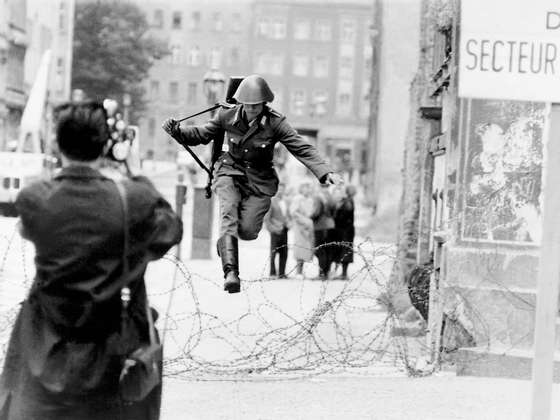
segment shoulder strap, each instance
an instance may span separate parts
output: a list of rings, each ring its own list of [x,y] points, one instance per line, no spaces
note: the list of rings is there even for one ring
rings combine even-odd
[[[129,227],[128,214],[128,202],[125,189],[122,180],[116,180],[115,183],[120,196],[121,206],[123,218],[123,253],[122,257],[123,275],[127,275],[129,270],[128,258],[127,257],[129,249],[129,232],[128,225]]]
[[[129,250],[129,228],[128,205],[128,201],[126,195],[126,191],[122,180],[116,180],[115,182],[120,198],[123,215],[123,244],[122,267],[123,265],[122,275],[124,276],[128,275],[129,269],[128,258],[127,258]],[[146,305],[145,309],[148,322],[150,344],[156,344],[156,338],[153,318],[148,299],[147,292],[146,290],[146,300],[145,298]],[[121,296],[128,296],[128,301],[130,298],[130,290],[125,285],[121,292]],[[123,303],[128,304],[124,300],[123,298]]]

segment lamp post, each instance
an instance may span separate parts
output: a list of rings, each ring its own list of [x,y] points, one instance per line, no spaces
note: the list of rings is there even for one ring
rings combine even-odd
[[[206,97],[208,105],[212,105],[218,102],[218,98],[223,94],[223,90],[225,85],[225,75],[216,68],[212,68],[204,74],[203,79],[203,90]],[[211,113],[212,117],[216,111],[212,111]]]
[[[212,249],[211,245],[214,208],[214,200],[206,198],[206,188],[196,184],[193,189],[193,212],[191,254],[191,259],[210,259],[212,254]],[[225,83],[225,75],[214,67],[204,74],[203,79],[203,91],[210,106],[216,104],[223,94]],[[212,111],[212,117],[216,111]]]

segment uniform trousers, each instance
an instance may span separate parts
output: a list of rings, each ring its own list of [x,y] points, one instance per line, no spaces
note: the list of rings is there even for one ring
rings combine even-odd
[[[260,193],[250,186],[245,176],[240,175],[226,176],[222,175],[217,178],[214,185],[214,188],[219,200],[220,214],[220,236],[229,235],[237,237],[243,240],[253,240],[257,238],[259,233],[262,228],[264,217],[270,208],[271,198]]]

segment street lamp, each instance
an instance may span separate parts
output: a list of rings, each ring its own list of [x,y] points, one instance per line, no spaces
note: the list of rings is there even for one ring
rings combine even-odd
[[[193,214],[198,216],[193,217],[192,224],[191,259],[210,259],[212,255],[212,228],[214,216],[214,200],[207,199],[205,187],[194,185],[192,199]],[[225,83],[225,76],[218,70],[214,66],[203,75],[203,91],[209,105],[213,105],[217,103],[219,98],[223,95],[223,91]],[[210,115],[214,116],[215,110],[212,110]],[[178,187],[181,187],[182,182],[179,182]]]
[[[206,97],[209,105],[212,105],[218,102],[218,97],[222,96],[225,83],[225,78],[224,74],[215,68],[208,70],[203,77],[203,90]],[[212,115],[215,113],[212,111]]]

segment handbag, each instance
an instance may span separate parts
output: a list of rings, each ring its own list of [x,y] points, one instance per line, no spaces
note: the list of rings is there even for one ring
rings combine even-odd
[[[119,388],[121,396],[125,401],[134,402],[140,401],[146,398],[151,391],[161,383],[162,371],[163,349],[156,333],[152,312],[146,295],[146,303],[145,308],[149,331],[149,343],[141,346],[128,355],[124,360],[119,379]],[[124,187],[121,181],[116,181],[123,208],[124,241],[123,252],[123,277],[127,275],[129,269],[127,256],[128,254],[129,236],[128,231],[128,204]],[[128,316],[127,310],[130,299],[130,289],[124,286],[121,291],[121,297],[123,308],[123,318]],[[123,326],[127,324],[123,321]]]

